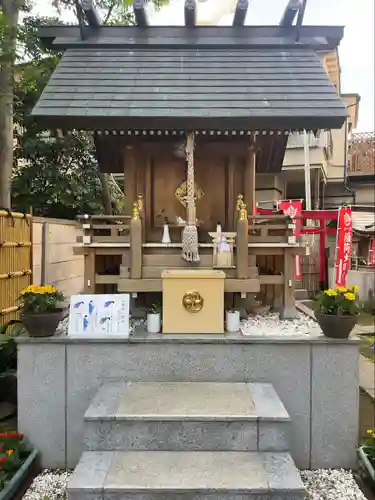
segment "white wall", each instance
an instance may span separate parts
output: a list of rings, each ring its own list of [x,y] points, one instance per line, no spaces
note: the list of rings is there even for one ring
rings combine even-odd
[[[355,285],[359,287],[358,293],[361,300],[367,300],[370,289],[371,290],[375,291],[375,271],[350,270],[348,274],[347,285]],[[329,282],[330,287],[335,287],[335,269],[331,267],[330,271]]]
[[[73,254],[73,246],[76,241],[76,237],[78,232],[76,223],[72,221],[56,219],[41,218],[35,217],[33,220],[33,282],[37,284],[45,283],[54,285],[68,297],[76,293],[80,293],[83,288],[84,266],[83,256],[78,256]],[[44,251],[42,238],[43,230],[43,225],[46,225],[45,233],[46,238]]]

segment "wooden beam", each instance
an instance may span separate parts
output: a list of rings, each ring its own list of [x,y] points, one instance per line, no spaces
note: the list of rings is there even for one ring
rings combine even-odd
[[[244,26],[245,21],[249,5],[249,0],[237,0],[237,3],[234,16],[233,22],[233,26]]]
[[[196,24],[197,11],[196,4],[196,0],[185,0],[185,7],[184,11],[185,19],[185,25],[190,27],[194,27]]]
[[[136,21],[137,26],[140,27],[147,27],[149,23],[148,24],[148,20],[145,8],[145,4],[144,0],[133,0],[133,9]]]
[[[136,164],[134,147],[130,145],[125,147],[124,156],[124,189],[128,204],[131,206],[134,201],[136,201],[137,194],[137,190],[136,183],[137,179]]]
[[[251,216],[253,215],[253,211],[254,205],[256,201],[256,156],[255,139],[253,134],[250,139],[248,149],[245,167],[244,178],[244,200],[248,207]]]
[[[99,14],[94,5],[93,0],[81,0],[81,5],[87,21],[90,26],[95,27],[100,27],[101,25],[101,20]]]
[[[283,308],[280,314],[281,319],[294,319],[298,316],[297,311],[295,307],[295,289],[294,266],[294,262],[295,256],[294,252],[292,248],[288,249],[287,247],[284,254],[284,299]]]
[[[96,257],[95,249],[91,249],[91,250],[84,258],[84,292],[88,294],[95,294],[95,265]]]
[[[140,292],[162,292],[162,279],[128,279],[120,278],[118,282],[118,291],[123,293]],[[250,293],[258,293],[260,290],[260,282],[258,278],[251,279],[225,279],[224,284],[226,293],[239,293],[243,292]]]
[[[304,18],[307,2],[307,0],[302,0],[302,3],[299,9],[297,21],[296,26],[297,26],[296,37],[296,41],[298,42],[300,38],[300,33]]]
[[[301,3],[300,0],[289,0],[279,24],[280,26],[284,26],[288,27],[293,25],[295,19],[301,7]]]
[[[236,225],[236,216],[237,218],[235,191],[235,177],[236,157],[232,154],[230,154],[227,162],[226,169],[226,192],[227,218],[226,223],[227,231],[235,231]]]
[[[131,279],[141,279],[142,275],[142,223],[138,212],[137,217],[139,218],[133,218],[131,222],[131,236],[130,259],[130,275]]]
[[[237,223],[236,255],[236,274],[237,278],[242,279],[247,279],[248,277],[249,260],[248,249],[248,225],[247,212],[245,209],[244,213],[245,217],[241,217],[242,210],[240,210],[240,217]]]

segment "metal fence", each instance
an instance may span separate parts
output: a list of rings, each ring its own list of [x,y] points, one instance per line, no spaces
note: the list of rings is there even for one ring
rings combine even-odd
[[[32,269],[32,220],[31,215],[20,213],[0,210],[0,325],[18,317],[20,307],[19,306],[18,299],[20,292],[30,284]]]

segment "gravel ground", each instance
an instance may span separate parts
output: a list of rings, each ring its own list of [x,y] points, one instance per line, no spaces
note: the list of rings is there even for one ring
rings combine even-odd
[[[46,470],[35,478],[31,486],[23,497],[23,500],[66,500],[66,489],[71,473],[70,471],[54,471]]]
[[[366,500],[355,481],[351,473],[343,470],[320,470],[316,471],[305,471],[301,472],[302,478],[308,492],[307,500]],[[35,478],[33,483],[28,491],[23,498],[23,500],[66,500],[65,492],[67,483],[71,472],[57,471],[49,471],[47,470]]]
[[[278,313],[269,313],[262,316],[249,316],[248,319],[241,322],[241,331],[243,335],[250,336],[273,336],[277,335],[286,336],[299,336],[305,334],[321,335],[322,332],[318,324],[311,318],[301,313],[298,313],[298,318],[294,320],[281,320]],[[56,335],[66,335],[68,331],[68,316],[61,321],[56,331]],[[130,320],[131,333],[135,327],[144,326],[146,329],[146,322],[142,320]]]
[[[319,470],[315,471],[305,471],[301,472],[302,479],[308,492],[308,500],[366,500],[366,498],[355,481],[351,472],[340,470]]]

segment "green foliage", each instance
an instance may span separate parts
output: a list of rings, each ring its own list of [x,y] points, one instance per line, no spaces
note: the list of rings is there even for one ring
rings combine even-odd
[[[375,430],[371,429],[367,429],[367,437],[365,441],[366,451],[372,460],[375,460]]]
[[[101,16],[102,22],[104,24],[122,24],[126,25],[130,24],[134,24],[134,18],[132,10],[132,0],[96,0],[95,4]],[[66,10],[76,12],[76,7],[75,0],[52,0],[52,4],[57,10],[59,12]],[[157,10],[158,9],[169,4],[169,0],[146,0],[146,4],[151,2]]]
[[[334,289],[329,289],[319,293],[315,300],[315,308],[318,313],[329,315],[347,316],[348,315],[353,316],[358,314],[360,310],[358,294],[357,296],[358,287],[338,287]]]
[[[162,307],[161,303],[157,302],[154,302],[149,308],[147,312],[150,314],[160,314],[162,309]]]
[[[56,310],[58,307],[58,303],[64,300],[65,296],[54,287],[50,285],[41,286],[37,285],[31,285],[21,292],[20,299],[24,311],[35,313],[42,313]]]
[[[62,24],[59,18],[26,16],[23,21],[22,26],[18,26],[18,39],[19,43],[18,58],[15,74],[14,102],[15,140],[14,161],[12,179],[12,204],[15,209],[26,212],[32,206],[34,215],[72,219],[81,213],[102,213],[104,196],[102,182],[106,182],[100,176],[92,137],[89,133],[74,131],[70,134],[59,130],[47,130],[30,114],[61,57],[61,53],[49,50],[42,45],[37,35],[38,26]],[[131,7],[131,0],[97,0],[96,4],[105,24],[132,24],[134,20]],[[115,211],[121,214],[124,208],[124,199],[112,178],[108,187]],[[66,10],[75,11],[75,0],[52,0],[58,12]],[[7,27],[0,8],[0,44]],[[168,4],[168,0],[150,0],[157,9]]]
[[[16,432],[5,432],[0,434],[0,491],[5,488],[6,485],[14,475],[20,467],[27,452],[26,446],[23,437],[23,435]]]
[[[0,327],[0,374],[3,373],[16,370],[17,364],[17,347],[15,342],[15,338],[23,334],[24,328],[21,321],[17,320],[12,320],[5,324]]]
[[[32,110],[62,55],[51,51],[42,46],[37,36],[37,27],[46,24],[60,24],[57,18],[26,17],[23,27],[23,47],[24,57],[27,61],[17,66],[15,85],[15,121],[17,125],[15,132],[16,145],[14,153],[15,157],[12,180],[12,195],[14,208],[28,212],[31,205],[35,215],[70,219],[83,212],[97,213],[103,210],[101,199],[102,189],[98,174],[98,168],[93,144],[90,134],[74,131],[70,135],[58,130],[45,130],[31,114]]]
[[[97,213],[102,211],[101,194],[102,194],[97,165],[90,136],[75,131],[70,135],[60,137],[56,134],[47,136],[41,132],[34,136],[27,131],[20,138],[16,150],[18,163],[13,170],[13,204],[18,210],[27,211],[31,205],[35,215],[72,219],[80,213]]]

